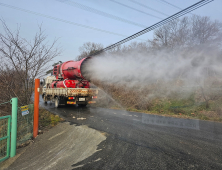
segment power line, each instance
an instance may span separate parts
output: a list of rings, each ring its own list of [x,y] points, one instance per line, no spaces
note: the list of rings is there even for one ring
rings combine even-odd
[[[146,8],[148,9],[156,12],[166,16],[170,16],[164,13],[154,9],[144,4],[138,2],[134,0],[128,0],[136,4]]]
[[[114,0],[109,0],[111,1],[118,4],[128,8],[136,11],[147,15],[150,16],[156,17],[157,18],[162,19],[162,18],[155,16],[151,14],[145,12],[137,9],[124,4]]]
[[[157,0],[159,1],[166,5],[173,7],[177,9],[181,10],[183,9],[173,4],[168,2],[165,0]],[[191,13],[189,14],[193,15],[195,14]]]
[[[125,37],[127,37],[127,35],[120,34],[113,32],[97,28],[81,24],[80,24],[70,21],[59,18],[58,18],[51,16],[40,13],[39,13],[32,11],[17,7],[2,3],[0,3],[0,6],[8,7],[9,8],[14,9],[28,13],[36,15],[47,18],[62,22],[78,26],[85,28],[91,29],[93,30],[102,32],[114,35]],[[140,39],[141,40],[145,41],[146,40]]]
[[[120,41],[105,48],[90,55],[88,57],[97,55],[105,51],[109,50],[118,46],[124,43],[136,38],[137,37],[146,33],[152,30],[168,23],[184,15],[189,13],[190,12],[195,10],[215,0],[202,0],[184,9],[179,12],[178,12],[163,20],[151,26],[128,37]]]
[[[179,7],[164,0],[158,0],[161,1],[166,4],[173,7],[178,9],[181,10],[183,9]]]
[[[117,16],[101,11],[87,6],[81,4],[76,2],[72,2],[69,0],[56,0],[63,3],[64,3],[68,5],[72,5],[71,6],[79,8],[83,10],[97,14],[101,16],[102,16],[113,19],[119,21],[127,23],[133,25],[138,26],[144,28],[148,27],[145,25],[140,24],[132,21],[126,20],[128,19],[121,18]]]

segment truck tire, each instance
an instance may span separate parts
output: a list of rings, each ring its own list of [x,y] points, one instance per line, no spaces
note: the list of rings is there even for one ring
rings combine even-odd
[[[44,94],[43,96],[43,99],[45,104],[47,104],[47,98]]]
[[[55,100],[55,107],[58,108],[60,107],[60,101],[59,97],[56,97]]]

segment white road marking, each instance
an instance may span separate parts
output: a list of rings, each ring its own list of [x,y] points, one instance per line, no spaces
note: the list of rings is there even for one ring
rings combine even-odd
[[[87,118],[80,117],[82,118],[77,118],[77,120],[83,120]]]
[[[64,133],[65,131],[65,130],[55,135],[48,139],[49,140],[50,140]]]

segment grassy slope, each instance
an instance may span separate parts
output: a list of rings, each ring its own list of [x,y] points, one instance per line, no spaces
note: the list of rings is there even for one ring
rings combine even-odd
[[[222,108],[221,104],[222,102],[222,98],[220,95],[218,98],[209,101],[209,107],[206,107],[206,103],[203,98],[198,94],[193,93],[189,95],[185,98],[180,98],[176,95],[167,97],[156,97],[151,99],[143,100],[144,92],[136,92],[128,90],[128,92],[122,88],[110,87],[106,89],[107,93],[101,90],[99,92],[97,103],[95,106],[116,109],[121,109],[129,111],[146,113],[162,115],[174,117],[188,118],[206,120],[217,121],[222,122]]]

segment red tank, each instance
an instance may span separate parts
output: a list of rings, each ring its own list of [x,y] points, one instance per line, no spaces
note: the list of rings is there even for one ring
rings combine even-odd
[[[85,62],[89,59],[90,59],[89,57],[87,58],[83,58],[82,60],[78,61],[68,61],[61,64],[56,65],[53,70],[53,73],[56,77],[56,79],[62,78],[63,79],[70,79],[75,80],[80,79],[84,79],[86,78],[82,75],[83,71],[83,66]]]
[[[83,58],[82,60],[78,61],[68,61],[61,64],[54,66],[53,73],[56,77],[57,80],[52,82],[51,84],[51,88],[89,88],[90,84],[89,81],[86,80],[82,73],[86,72],[86,69],[84,69],[84,65],[89,58]],[[86,75],[88,74],[84,74]]]

